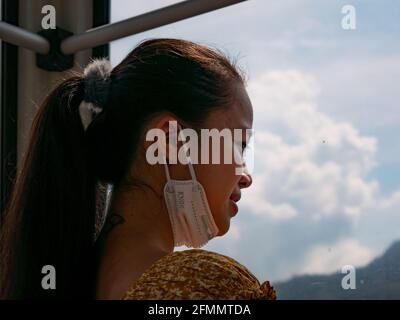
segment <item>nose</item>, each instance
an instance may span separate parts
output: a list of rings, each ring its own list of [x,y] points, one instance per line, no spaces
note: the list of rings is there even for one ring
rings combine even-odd
[[[241,174],[241,177],[239,181],[239,187],[242,188],[247,188],[251,186],[253,179],[252,181],[252,176],[247,172],[246,171]]]

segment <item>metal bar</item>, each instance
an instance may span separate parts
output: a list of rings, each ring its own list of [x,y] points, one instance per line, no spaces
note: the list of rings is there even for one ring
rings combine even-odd
[[[47,39],[34,33],[0,20],[0,39],[4,41],[15,45],[20,46],[33,51],[37,53],[43,54],[47,54],[50,49],[50,45]]]
[[[1,44],[1,90],[0,98],[1,103],[0,118],[0,211],[0,226],[5,209],[12,191],[17,170],[17,124],[18,84],[18,47],[2,41]],[[14,1],[1,1],[1,18],[5,21],[17,25],[19,24],[18,17],[19,0]]]
[[[65,54],[71,54],[86,49],[91,48],[131,35],[142,32],[165,25],[215,10],[245,1],[247,0],[188,0],[131,18],[122,21],[91,29],[83,33],[69,37],[61,43],[61,51]]]

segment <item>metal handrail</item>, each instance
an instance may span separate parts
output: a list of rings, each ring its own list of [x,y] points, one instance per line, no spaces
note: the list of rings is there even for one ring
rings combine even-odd
[[[121,21],[114,23],[87,30],[86,32],[68,37],[61,42],[60,49],[63,54],[68,55],[87,49],[93,48],[121,38],[142,32],[185,19],[248,0],[187,0],[162,8]],[[0,21],[0,39],[9,43],[29,49],[41,54],[47,54],[50,49],[50,44],[47,39],[35,33],[2,21]]]
[[[91,29],[83,33],[69,37],[61,43],[61,51],[65,54],[71,54],[82,50],[91,48],[131,35],[142,32],[175,22],[198,15],[248,0],[190,0],[185,1],[130,18],[122,21]]]
[[[50,49],[50,45],[49,41],[45,38],[35,33],[2,21],[0,21],[0,39],[6,42],[29,49],[41,54],[47,54]]]

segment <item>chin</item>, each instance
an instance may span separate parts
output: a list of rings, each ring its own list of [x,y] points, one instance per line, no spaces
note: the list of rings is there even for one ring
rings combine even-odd
[[[216,211],[211,211],[215,214],[213,214],[214,220],[219,230],[217,234],[217,236],[222,236],[226,234],[229,230],[230,226],[230,221],[232,217],[230,210],[230,203],[226,201],[220,210]],[[214,213],[217,212],[217,214]]]
[[[222,236],[226,234],[229,230],[230,226],[230,217],[229,217],[225,219],[224,220],[222,223],[217,223],[217,226],[219,230],[217,236]]]
[[[217,237],[219,237],[223,236],[228,232],[229,228],[228,228],[224,230],[222,230],[220,229],[217,235]]]

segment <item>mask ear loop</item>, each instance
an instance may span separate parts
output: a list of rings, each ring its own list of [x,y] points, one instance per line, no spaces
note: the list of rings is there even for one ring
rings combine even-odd
[[[192,163],[191,159],[187,154],[188,149],[187,148],[185,143],[183,143],[182,147],[184,148],[184,152],[186,159],[188,162],[190,174],[193,181],[195,181],[197,180],[196,176]],[[185,142],[185,137],[183,134],[182,128],[180,124],[179,123],[177,124],[180,130],[179,133],[180,138],[182,142]]]
[[[163,158],[165,173],[167,180],[168,183],[171,180],[168,167],[167,161],[165,156],[163,153]]]
[[[195,181],[197,180],[196,176],[191,159],[187,154],[188,149],[187,148],[185,144],[183,144],[184,152],[186,159],[188,162],[191,179]],[[171,180],[168,166],[166,157],[163,153],[162,157],[163,157],[165,173],[168,183]],[[182,131],[182,128],[179,123],[178,125],[180,130],[179,134],[182,141],[183,143],[185,140],[185,138]]]

